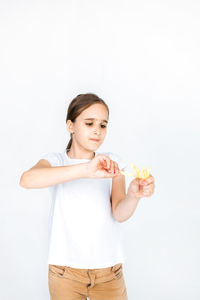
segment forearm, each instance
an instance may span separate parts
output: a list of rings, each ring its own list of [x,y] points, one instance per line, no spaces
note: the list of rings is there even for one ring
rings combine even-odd
[[[141,198],[137,198],[132,195],[131,195],[127,193],[127,194],[124,199],[121,200],[116,207],[113,214],[114,218],[119,222],[123,222],[130,218],[134,212],[136,208],[138,203]]]
[[[44,168],[46,167],[31,169],[23,173],[20,181],[20,185],[23,187],[28,188],[44,188],[50,186],[51,186],[65,182],[71,180],[82,178],[88,178],[87,165],[86,163],[81,163],[73,165],[69,166],[51,167]]]

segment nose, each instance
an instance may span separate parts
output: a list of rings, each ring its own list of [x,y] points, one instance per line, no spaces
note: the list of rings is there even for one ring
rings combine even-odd
[[[98,134],[99,135],[100,134],[100,130],[98,126],[97,125],[94,129],[94,133]]]

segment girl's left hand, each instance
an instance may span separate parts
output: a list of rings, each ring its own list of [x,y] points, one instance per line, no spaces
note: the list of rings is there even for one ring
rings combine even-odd
[[[131,196],[138,198],[145,197],[150,197],[154,192],[155,186],[154,181],[154,177],[150,174],[148,178],[144,179],[138,178],[136,178],[130,182],[128,190],[128,194]]]

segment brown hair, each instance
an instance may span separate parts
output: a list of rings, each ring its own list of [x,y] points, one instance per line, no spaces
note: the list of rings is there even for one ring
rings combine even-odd
[[[108,117],[109,115],[109,109],[107,105],[104,101],[103,99],[99,98],[96,94],[92,93],[87,93],[85,94],[80,94],[75,97],[70,103],[67,111],[66,122],[67,124],[67,120],[72,120],[70,121],[75,122],[76,119],[82,112],[83,111],[92,105],[98,103],[105,105],[105,108],[106,106],[108,113]],[[71,138],[70,139],[66,148],[66,150],[71,148],[72,142],[72,134],[70,133]]]

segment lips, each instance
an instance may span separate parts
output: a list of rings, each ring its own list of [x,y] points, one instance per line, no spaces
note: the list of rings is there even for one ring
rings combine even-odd
[[[100,140],[96,139],[90,139],[93,141],[98,142]]]

